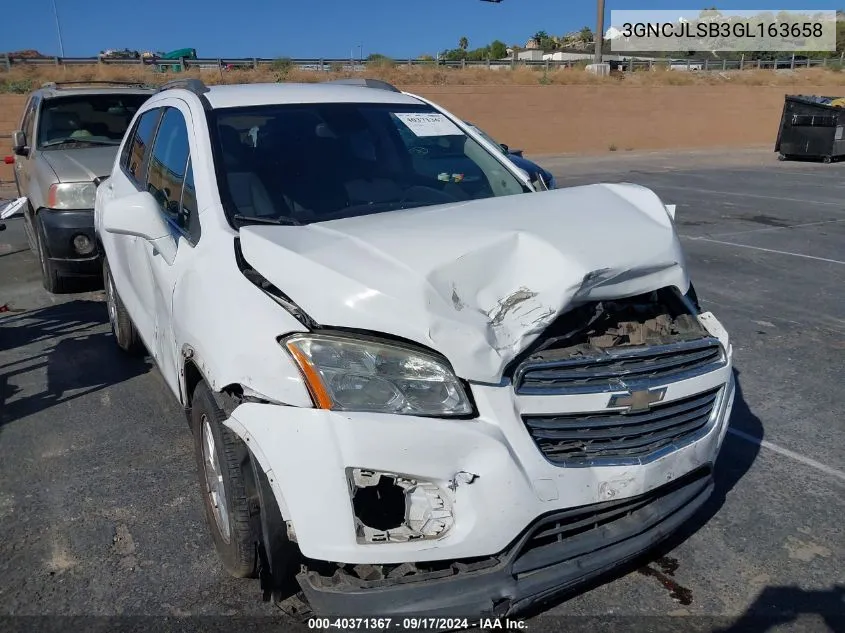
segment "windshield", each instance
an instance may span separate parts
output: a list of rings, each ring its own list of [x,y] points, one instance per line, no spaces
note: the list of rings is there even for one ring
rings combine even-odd
[[[118,145],[137,110],[151,96],[146,94],[122,94],[118,95],[96,94],[59,97],[44,101],[39,119],[37,145],[39,149],[76,144],[101,145]]]
[[[215,110],[211,116],[216,167],[222,200],[235,225],[250,221],[302,224],[439,204],[444,204],[530,192],[513,173],[441,113],[426,105],[322,103],[318,104],[276,105]]]

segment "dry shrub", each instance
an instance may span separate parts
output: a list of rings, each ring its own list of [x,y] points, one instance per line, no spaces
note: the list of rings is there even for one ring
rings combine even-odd
[[[718,71],[695,72],[671,70],[663,68],[600,76],[585,72],[583,68],[551,68],[518,66],[514,68],[475,66],[462,69],[431,64],[412,66],[399,61],[393,63],[376,64],[367,69],[366,76],[391,82],[399,86],[446,85],[519,85],[523,86],[560,85],[676,86],[730,84],[761,86],[845,86],[845,74],[838,67],[772,71],[768,70]],[[210,84],[297,82],[315,82],[361,75],[351,72],[348,66],[341,64],[328,65],[325,71],[304,70],[292,65],[273,63],[253,68],[217,69],[193,69],[180,73],[157,73],[149,66],[96,64],[81,66],[16,65],[8,72],[0,72],[0,92],[24,92],[48,81],[75,81],[108,80],[135,81],[158,84],[177,78],[198,77]]]

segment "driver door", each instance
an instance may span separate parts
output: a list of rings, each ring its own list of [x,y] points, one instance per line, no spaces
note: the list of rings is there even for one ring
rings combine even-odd
[[[165,101],[161,120],[152,150],[146,178],[146,189],[159,203],[161,212],[171,229],[171,234],[177,245],[175,258],[170,262],[148,241],[140,242],[152,279],[152,302],[153,321],[152,352],[168,386],[179,396],[180,355],[174,331],[173,316],[173,298],[176,287],[185,270],[193,263],[195,247],[200,237],[196,189],[194,183],[191,146],[195,144],[191,114],[187,104],[177,98]]]

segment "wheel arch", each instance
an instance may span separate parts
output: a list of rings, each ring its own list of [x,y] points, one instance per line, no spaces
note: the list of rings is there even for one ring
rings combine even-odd
[[[232,414],[239,404],[244,401],[256,401],[257,399],[244,393],[249,389],[238,383],[230,383],[217,390],[206,375],[194,356],[185,359],[183,364],[182,383],[182,398],[186,416],[190,418],[194,393],[198,385],[202,383],[206,386],[220,409],[227,417],[226,426],[232,430],[247,446],[250,457],[270,480],[270,484],[277,496],[284,518],[289,519],[286,506],[280,498],[281,491],[273,480],[269,462],[255,442],[251,442],[249,435],[243,427],[237,421],[232,419]]]
[[[268,529],[287,529],[288,525],[280,526],[275,523],[273,511],[265,512],[271,495],[282,521],[286,523],[291,522],[291,516],[280,485],[271,468],[269,461],[256,442],[252,440],[245,428],[231,414],[244,399],[244,386],[237,383],[231,383],[216,391],[194,357],[188,357],[183,364],[183,393],[185,414],[190,424],[193,394],[199,384],[204,384],[219,408],[227,416],[224,425],[231,431],[245,444],[248,463],[242,464],[247,492],[250,497],[256,501],[261,509],[261,530],[263,539]],[[264,540],[265,547],[269,550],[273,549],[268,541]]]

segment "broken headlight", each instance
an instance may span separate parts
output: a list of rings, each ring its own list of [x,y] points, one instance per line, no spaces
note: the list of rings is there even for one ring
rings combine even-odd
[[[284,343],[298,365],[316,405],[324,409],[374,412],[443,417],[463,416],[472,413],[472,406],[460,381],[445,363],[432,354],[390,343],[322,334],[308,335],[302,334],[287,338]]]

